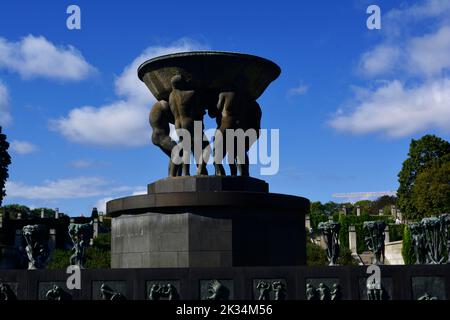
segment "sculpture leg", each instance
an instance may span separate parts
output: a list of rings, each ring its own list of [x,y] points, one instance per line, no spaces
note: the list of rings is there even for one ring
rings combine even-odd
[[[241,176],[249,176],[249,159],[247,153],[246,153],[244,157],[243,162],[242,160],[238,158],[238,165],[239,172]]]
[[[222,176],[226,175],[222,162],[226,154],[226,148],[225,137],[220,129],[217,129],[215,134],[214,141],[214,161],[215,175],[218,176]]]
[[[237,176],[238,170],[238,166],[234,163],[230,163],[229,165],[230,171],[230,175],[233,176]]]
[[[210,147],[209,142],[205,139],[205,135],[203,135],[202,144],[202,151],[197,160],[197,175],[208,175],[208,172],[206,167],[210,154]]]

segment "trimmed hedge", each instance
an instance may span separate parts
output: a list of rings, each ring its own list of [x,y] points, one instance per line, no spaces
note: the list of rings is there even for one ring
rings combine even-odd
[[[411,233],[409,227],[405,226],[404,229],[403,239],[402,248],[402,254],[405,265],[414,264],[416,260],[415,254],[414,251],[412,244],[412,240]]]
[[[404,232],[405,226],[406,225],[402,224],[397,225],[393,224],[394,225],[389,225],[389,230],[390,240],[391,242],[398,241],[402,240],[404,236]]]

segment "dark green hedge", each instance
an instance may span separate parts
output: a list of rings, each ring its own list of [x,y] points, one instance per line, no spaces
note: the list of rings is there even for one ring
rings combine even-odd
[[[406,265],[413,264],[415,263],[416,259],[414,252],[414,250],[412,244],[412,240],[410,231],[409,227],[405,226],[404,229],[403,239],[402,248],[402,254],[404,262]]]
[[[390,240],[391,242],[395,241],[399,241],[403,239],[405,226],[404,224],[398,224],[400,225],[391,224],[393,225],[389,225],[389,232]]]

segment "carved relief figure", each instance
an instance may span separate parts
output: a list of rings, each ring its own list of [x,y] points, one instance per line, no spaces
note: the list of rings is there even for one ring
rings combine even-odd
[[[13,300],[17,300],[15,293],[13,291],[7,283],[5,283],[1,278],[0,281],[0,301]]]
[[[265,301],[270,300],[270,294],[272,289],[271,284],[265,281],[259,281],[256,287],[259,292],[259,295],[258,300]]]
[[[57,301],[71,300],[71,296],[61,288],[59,286],[55,285],[54,285],[52,289],[49,290],[46,294],[47,301],[48,300],[59,300]]]
[[[100,290],[102,299],[105,300],[126,300],[125,296],[121,293],[113,290],[112,288],[107,285],[103,283],[101,286]]]
[[[229,300],[230,292],[230,290],[219,281],[217,280],[212,280],[208,285],[208,293],[210,294],[207,298],[207,300]]]
[[[156,301],[161,299],[162,298],[167,298],[167,300],[179,300],[180,298],[178,292],[176,288],[173,284],[170,283],[165,285],[157,284],[153,284],[150,290],[149,298],[150,300],[154,300]]]

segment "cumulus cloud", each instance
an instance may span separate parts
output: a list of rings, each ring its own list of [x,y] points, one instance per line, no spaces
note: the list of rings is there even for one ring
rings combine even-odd
[[[74,142],[107,146],[140,146],[149,143],[149,130],[148,117],[149,107],[155,100],[144,84],[137,78],[137,67],[146,60],[158,56],[178,52],[208,49],[204,46],[189,39],[183,39],[166,46],[154,46],[146,49],[125,68],[121,74],[115,81],[115,91],[118,97],[117,101],[99,106],[84,106],[71,110],[67,116],[52,121],[52,126],[67,139]]]
[[[425,83],[425,84],[415,87],[407,88],[404,84],[397,80],[389,82],[373,91],[368,94],[364,101],[360,101],[357,107],[349,114],[337,114],[330,122],[331,126],[340,131],[349,131],[356,134],[363,134],[371,132],[381,132],[389,136],[396,137],[406,136],[416,132],[425,130],[430,127],[434,127],[444,130],[449,130],[450,126],[450,79],[443,79]]]
[[[11,123],[12,118],[10,113],[9,106],[9,93],[7,87],[0,81],[0,126],[5,126]]]
[[[0,67],[9,71],[18,73],[22,78],[27,79],[38,77],[61,80],[68,80],[75,81],[84,79],[96,70],[85,59],[80,52],[72,46],[56,46],[52,43],[42,36],[37,37],[32,35],[29,35],[19,41],[15,42],[11,42],[4,38],[0,38]]]
[[[32,153],[38,150],[38,147],[30,142],[17,140],[13,140],[11,143],[11,150],[17,153],[17,154],[21,154],[23,155]]]
[[[99,177],[78,177],[74,178],[52,180],[48,180],[39,185],[30,185],[19,182],[9,181],[6,184],[6,190],[8,198],[31,199],[31,200],[42,199],[48,200],[65,199],[71,199],[92,197],[124,192],[133,190],[133,188],[122,186],[116,187],[109,181]]]
[[[355,134],[380,133],[393,137],[402,137],[431,129],[446,131],[450,128],[450,79],[449,75],[450,65],[450,3],[441,1],[425,0],[417,4],[390,11],[386,15],[387,24],[383,27],[386,37],[371,50],[362,55],[359,66],[361,72],[364,76],[373,77],[375,89],[368,90],[361,87],[349,102],[354,107],[346,110],[339,109],[329,122],[332,127],[340,131],[347,131]],[[403,33],[404,22],[410,20],[416,24],[427,23],[429,28],[409,28],[415,32]],[[428,19],[434,19],[432,23],[428,23]]]

